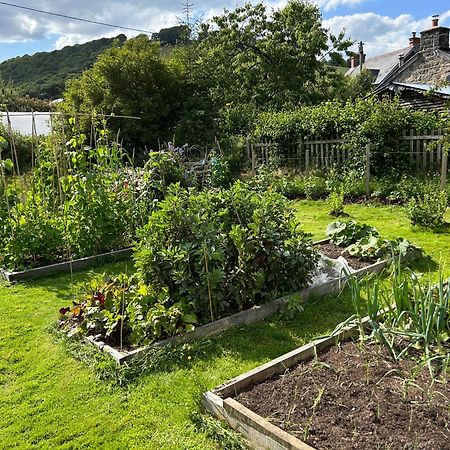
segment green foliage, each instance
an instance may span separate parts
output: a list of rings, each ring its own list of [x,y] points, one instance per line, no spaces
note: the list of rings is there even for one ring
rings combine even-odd
[[[8,182],[4,172],[13,166],[11,159],[1,160],[0,204],[1,230],[0,264],[10,269],[26,268],[96,254],[130,245],[136,236],[136,229],[148,222],[149,216],[164,197],[169,186],[176,182],[188,187],[193,182],[186,172],[177,154],[170,149],[158,152],[150,152],[143,169],[123,164],[124,153],[119,145],[107,143],[107,130],[99,130],[99,138],[94,149],[85,145],[85,135],[74,135],[64,148],[51,140],[43,141],[36,151],[36,164],[31,173],[21,180],[17,179]],[[71,121],[75,127],[77,122]]]
[[[445,279],[443,272],[439,273],[437,285],[430,280],[423,283],[415,273],[406,270],[402,270],[399,264],[395,264],[392,271],[391,282],[385,287],[380,276],[376,277],[364,286],[355,277],[349,276],[350,287],[357,320],[361,321],[364,298],[367,297],[367,304],[372,332],[371,336],[387,347],[395,360],[408,356],[416,357],[419,349],[422,362],[427,364],[432,375],[437,361],[448,367],[449,355],[446,349],[450,334],[450,291],[449,287],[450,279]]]
[[[444,215],[447,209],[448,201],[447,192],[440,190],[435,186],[431,187],[427,187],[426,191],[421,195],[415,198],[411,198],[407,204],[406,209],[408,218],[410,219],[412,225],[417,225],[430,228],[442,228],[446,224]]]
[[[366,224],[360,224],[352,220],[346,222],[338,221],[329,224],[326,229],[326,234],[334,244],[341,246],[346,247],[359,241],[360,239],[373,236],[378,236],[378,231],[374,228]]]
[[[232,180],[232,176],[229,165],[228,161],[223,157],[212,155],[210,161],[210,178],[209,182],[212,187],[222,187],[226,188],[230,185]]]
[[[376,261],[388,257],[395,256],[405,257],[409,252],[413,251],[422,252],[419,248],[413,245],[405,239],[401,238],[393,240],[388,240],[380,236],[376,229],[366,224],[360,224],[352,220],[345,222],[338,221],[329,224],[326,229],[326,233],[332,242],[340,246],[345,247],[343,254],[348,254],[363,260],[370,261]]]
[[[191,330],[196,322],[196,316],[183,310],[183,305],[177,304],[169,305],[168,292],[160,291],[156,292],[132,276],[122,274],[114,278],[101,280],[93,279],[84,289],[85,293],[82,298],[76,301],[73,306],[60,309],[60,321],[61,327],[70,330],[71,334],[102,336],[106,340],[117,345],[142,345],[158,339]]]
[[[283,7],[272,12],[262,3],[253,5],[249,3],[215,17],[200,27],[198,38],[188,46],[174,50],[171,63],[178,68],[185,97],[176,133],[179,140],[199,143],[199,136],[208,141],[215,135],[246,135],[251,131],[254,120],[259,111],[297,107],[301,104],[311,104],[320,100],[333,98],[342,86],[344,78],[337,70],[326,63],[324,58],[327,54],[345,51],[349,45],[342,33],[335,37],[322,27],[319,8],[306,1],[292,0]]]
[[[345,214],[344,209],[344,194],[343,190],[338,191],[332,192],[328,198],[328,202],[330,207],[330,212],[329,214],[336,217],[342,216]]]
[[[203,25],[196,50],[198,55],[194,70],[201,69],[203,76],[209,77],[210,92],[214,101],[222,105],[229,104],[252,104],[258,107],[288,107],[311,101],[323,87],[321,83],[324,79],[326,67],[320,56],[328,50],[328,33],[321,25],[321,16],[318,8],[310,3],[293,0],[284,7],[269,14],[265,5],[261,3],[254,5],[247,4],[213,18],[211,24]],[[334,41],[333,49],[343,50],[349,45],[341,38]]]
[[[0,63],[0,73],[4,80],[13,82],[22,95],[44,99],[61,97],[64,90],[66,81],[81,74],[83,70],[91,67],[99,54],[114,45],[120,45],[127,39],[123,34],[113,38],[104,38],[79,45],[69,46],[50,52],[38,52],[31,56],[27,55],[10,59]]]
[[[402,237],[395,240],[388,240],[376,235],[370,235],[360,239],[355,243],[347,247],[344,252],[350,255],[366,261],[374,261],[393,256],[405,257],[412,251],[421,253],[420,249]]]
[[[60,310],[62,326],[73,334],[100,336],[106,340],[120,346],[127,344],[138,346],[191,330],[196,326],[298,290],[308,282],[317,260],[317,253],[310,241],[292,222],[292,213],[283,197],[276,193],[256,194],[240,182],[227,191],[190,192],[175,184],[170,187],[166,197],[152,214],[148,223],[140,232],[140,240],[136,245],[135,260],[138,271],[136,277],[123,275],[104,281],[93,280],[84,290],[85,294],[71,306]],[[290,313],[299,312],[299,305],[291,304]]]
[[[142,149],[146,146],[157,146],[160,141],[171,141],[172,131],[176,121],[182,95],[182,90],[173,68],[164,62],[161,56],[159,43],[150,40],[144,34],[127,41],[120,47],[109,48],[99,56],[92,68],[84,72],[81,77],[70,81],[67,86],[62,107],[71,114],[82,113],[86,114],[80,125],[87,135],[91,128],[91,118],[94,113],[105,113],[137,117],[142,120],[110,118],[109,126],[115,135],[119,132],[128,147]]]
[[[314,106],[307,106],[288,112],[269,112],[261,113],[255,121],[253,135],[256,139],[267,139],[279,145],[281,157],[284,149],[288,147],[289,143],[304,138],[311,138],[319,136],[334,136],[338,135],[350,142],[346,144],[350,157],[349,165],[360,170],[364,167],[366,145],[371,144],[371,174],[387,176],[386,167],[391,171],[406,170],[409,159],[408,151],[399,144],[399,139],[405,129],[430,129],[439,127],[444,119],[439,119],[435,113],[413,112],[402,107],[397,100],[380,100],[374,97],[344,102],[337,100]]]
[[[175,185],[171,187],[167,196],[150,218],[149,223],[140,231],[140,238],[135,255],[136,265],[142,278],[157,289],[167,290],[172,303],[185,303],[193,309],[201,323],[229,314],[269,300],[280,295],[297,290],[309,280],[310,272],[315,265],[316,254],[309,240],[292,223],[292,212],[281,195],[271,192],[257,194],[241,183],[236,183],[229,191],[190,193]]]

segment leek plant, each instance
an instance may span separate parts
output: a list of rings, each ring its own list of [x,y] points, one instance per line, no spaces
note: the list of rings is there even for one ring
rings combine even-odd
[[[363,282],[349,274],[347,278],[355,314],[339,327],[351,324],[358,324],[363,332],[362,318],[365,310],[369,319],[368,323],[371,330],[369,337],[375,339],[386,346],[395,361],[411,353],[412,349],[420,352],[422,362],[427,365],[433,376],[432,362],[440,361],[443,368],[448,367],[450,356],[450,278],[446,279],[441,270],[436,284],[430,279],[425,281],[421,280],[418,275],[408,269],[401,268],[400,263],[396,261],[391,270],[391,276],[387,279],[381,274]]]

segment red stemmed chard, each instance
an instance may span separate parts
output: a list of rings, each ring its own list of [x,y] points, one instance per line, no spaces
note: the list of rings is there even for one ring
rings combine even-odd
[[[95,293],[93,297],[94,300],[99,302],[101,306],[104,306],[105,302],[105,296],[99,291]]]

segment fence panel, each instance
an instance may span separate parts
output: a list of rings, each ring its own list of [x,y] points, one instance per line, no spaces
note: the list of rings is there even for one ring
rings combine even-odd
[[[247,142],[248,156],[252,163],[252,170],[256,170],[259,165],[268,163],[275,159],[285,165],[307,172],[313,169],[322,169],[326,170],[335,165],[342,165],[348,162],[351,157],[351,150],[344,145],[350,142],[338,136],[328,137],[318,136],[306,139],[301,139],[283,145],[266,140],[255,142]],[[447,131],[440,130],[405,130],[399,140],[398,152],[405,155],[405,161],[418,173],[441,172],[444,158],[441,144],[430,146],[445,135]]]

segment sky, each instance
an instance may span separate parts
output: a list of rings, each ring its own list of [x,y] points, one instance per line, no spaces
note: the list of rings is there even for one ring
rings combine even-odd
[[[432,14],[440,14],[441,25],[450,26],[450,0],[313,0],[321,9],[324,27],[336,34],[345,29],[347,35],[356,41],[363,41],[366,54],[370,57],[408,46],[408,38],[413,31],[419,32],[430,27]],[[39,51],[50,51],[78,43],[82,43],[102,37],[111,37],[123,33],[130,37],[140,33],[69,20],[18,9],[5,5],[0,0],[0,61],[25,54],[32,54]],[[9,3],[97,21],[155,32],[162,28],[177,25],[178,17],[182,16],[182,0],[10,0]],[[232,9],[245,1],[239,0],[192,0],[194,13],[206,20],[222,12],[224,8]],[[285,4],[287,0],[269,0],[264,2],[270,7],[277,8]]]

